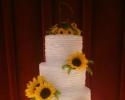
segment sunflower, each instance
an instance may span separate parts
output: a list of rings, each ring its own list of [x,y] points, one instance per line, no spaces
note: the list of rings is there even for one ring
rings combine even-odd
[[[44,82],[45,83],[40,86],[39,88],[38,86],[36,90],[35,93],[36,100],[50,100],[55,96],[56,90],[50,83],[46,82]]]
[[[43,77],[41,76],[36,77],[38,78],[33,78],[33,81],[30,81],[27,85],[27,89],[25,91],[25,95],[29,98],[34,98],[35,97],[34,93],[36,89],[36,87],[39,87],[42,83],[43,85],[44,80],[45,81]]]
[[[66,33],[65,29],[61,28],[59,28],[58,27],[57,34],[66,34]]]
[[[80,52],[76,52],[70,55],[69,56],[67,60],[67,65],[71,67],[71,68],[75,70],[79,70],[84,69],[88,67],[88,61],[86,57],[84,56],[86,55]]]
[[[74,33],[74,32],[71,28],[67,28],[69,29],[65,29],[67,30],[65,31],[67,35],[75,34]]]

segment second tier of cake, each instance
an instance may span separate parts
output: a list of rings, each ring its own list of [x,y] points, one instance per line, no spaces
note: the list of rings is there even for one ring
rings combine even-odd
[[[68,56],[69,55],[74,52],[79,51],[81,52],[83,47],[82,44],[83,40],[82,42],[82,38],[81,36],[73,35],[47,35],[45,38],[45,50],[46,62],[49,62],[54,63],[58,61],[59,62],[63,64],[64,64],[64,62]]]

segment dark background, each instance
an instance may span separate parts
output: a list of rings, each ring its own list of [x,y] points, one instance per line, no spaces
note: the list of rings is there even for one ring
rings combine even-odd
[[[94,60],[94,65],[91,66],[95,75],[91,77],[87,75],[87,86],[91,89],[92,93],[92,100],[125,100],[125,55],[125,4],[123,0],[1,0],[0,3],[0,100],[27,100],[24,94],[24,91],[26,87],[26,83],[31,80],[33,76],[37,76],[39,72],[39,63],[45,59],[44,50],[44,42],[45,30],[51,26],[63,20],[74,22],[78,23],[78,27],[84,31],[82,34],[84,41],[84,47],[83,51],[85,52],[88,57]]]

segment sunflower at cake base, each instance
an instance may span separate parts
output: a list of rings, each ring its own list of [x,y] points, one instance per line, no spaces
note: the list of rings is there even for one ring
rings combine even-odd
[[[73,70],[80,71],[87,69],[88,72],[92,75],[93,74],[92,71],[88,65],[89,63],[93,63],[93,61],[87,59],[84,53],[80,52],[76,52],[72,53],[72,54],[68,56],[66,61],[67,63],[62,66],[62,68],[67,70],[68,74],[69,73]]]
[[[44,81],[45,81],[43,77],[42,76],[38,76],[36,79],[35,76],[31,82],[30,80],[28,84],[27,82],[27,89],[25,91],[27,97],[32,98],[35,96],[34,92],[36,89],[36,87],[39,87],[41,83],[42,85]]]
[[[45,83],[43,85],[37,88],[35,92],[36,96],[36,99],[39,100],[51,100],[51,98],[53,98],[55,94],[56,90],[51,84]]]
[[[27,97],[28,98],[31,100],[58,100],[59,98],[60,93],[61,95],[60,91],[55,88],[52,84],[45,80],[42,76],[38,76],[37,78],[33,78],[33,81],[30,81],[27,85],[27,89],[25,90],[25,94]],[[55,99],[52,99],[53,98]]]

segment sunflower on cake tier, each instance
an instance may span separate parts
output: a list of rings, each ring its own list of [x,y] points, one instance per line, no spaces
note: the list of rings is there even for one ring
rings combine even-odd
[[[92,61],[88,60],[85,55],[84,53],[80,52],[76,52],[72,53],[72,54],[68,56],[66,61],[67,63],[62,66],[63,69],[67,69],[68,73],[72,72],[70,71],[72,70],[81,71],[87,69],[87,70],[91,75],[92,73],[92,72],[90,68],[88,66],[89,63],[92,63]]]
[[[55,100],[58,100],[60,93],[61,95],[60,91],[55,88],[52,84],[45,80],[42,76],[38,76],[37,78],[32,78],[34,79],[27,84],[27,89],[25,91],[25,95],[32,100],[52,100],[52,98],[55,98]]]

